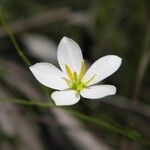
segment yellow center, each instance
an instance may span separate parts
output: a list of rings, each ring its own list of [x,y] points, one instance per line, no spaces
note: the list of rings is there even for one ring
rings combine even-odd
[[[69,88],[77,91],[78,92],[79,92],[84,88],[86,87],[88,83],[92,81],[96,75],[95,75],[89,80],[84,83],[82,80],[85,70],[85,65],[83,60],[81,67],[80,72],[78,75],[76,72],[71,73],[73,72],[71,71],[68,65],[65,65],[66,72],[69,79],[65,78],[63,78],[66,82],[68,84]]]

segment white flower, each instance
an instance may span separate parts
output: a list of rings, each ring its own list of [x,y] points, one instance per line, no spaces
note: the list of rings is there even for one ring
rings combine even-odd
[[[78,44],[74,41],[73,40],[66,37],[63,37],[59,44],[57,54],[58,62],[61,68],[61,70],[57,68],[53,65],[45,62],[37,63],[29,68],[33,74],[38,81],[44,85],[50,88],[58,90],[52,93],[51,97],[54,101],[56,105],[72,105],[76,103],[80,100],[80,96],[85,97],[83,98],[96,99],[101,98],[110,95],[114,95],[116,92],[116,87],[112,85],[94,85],[97,83],[108,77],[116,71],[117,71],[121,64],[122,59],[120,57],[113,55],[108,55],[103,57],[99,59],[90,67],[86,73],[85,72],[85,67],[83,58],[81,50]]]

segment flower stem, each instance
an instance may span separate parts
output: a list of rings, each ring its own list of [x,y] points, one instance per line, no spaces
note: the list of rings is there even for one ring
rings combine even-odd
[[[2,9],[0,9],[0,19],[1,23],[5,30],[8,35],[8,36],[13,44],[19,56],[22,58],[26,65],[30,66],[31,64],[29,60],[22,51],[18,45],[14,36],[7,26],[3,18],[2,13]]]
[[[37,100],[27,101],[29,100],[15,99],[0,99],[0,102],[3,103],[12,103],[24,105],[33,106],[37,106],[45,108],[61,108],[68,112],[74,116],[75,116],[81,119],[81,120],[96,124],[97,125],[108,129],[114,132],[125,136],[133,140],[134,141],[140,142],[145,145],[150,145],[150,142],[146,139],[142,138],[141,134],[137,131],[130,128],[127,128],[120,125],[120,127],[117,126],[112,124],[109,122],[102,119],[102,120],[93,116],[91,116],[91,117],[80,112],[79,111],[64,107],[58,107],[49,102],[40,102]]]

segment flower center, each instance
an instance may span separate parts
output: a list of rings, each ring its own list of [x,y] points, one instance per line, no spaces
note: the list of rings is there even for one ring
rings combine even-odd
[[[78,75],[76,72],[72,72],[70,69],[68,65],[65,65],[66,72],[68,76],[69,79],[65,78],[63,78],[66,82],[68,84],[69,88],[77,91],[78,92],[79,92],[84,88],[86,87],[88,83],[92,81],[96,75],[95,75],[89,80],[84,83],[82,80],[84,73],[85,69],[85,65],[83,60],[81,67],[80,72]]]

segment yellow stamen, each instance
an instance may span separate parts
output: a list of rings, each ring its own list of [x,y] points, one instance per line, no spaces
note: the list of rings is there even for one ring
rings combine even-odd
[[[66,72],[68,77],[70,78],[66,79],[68,78],[61,78],[66,82],[70,89],[77,90],[75,91],[79,92],[84,88],[86,87],[88,83],[92,81],[96,75],[96,74],[91,77],[88,81],[85,81],[85,84],[82,80],[83,76],[84,76],[85,68],[84,62],[83,60],[81,67],[80,72],[78,75],[77,72],[74,71],[74,72],[71,71],[68,65],[65,65]]]
[[[64,80],[65,80],[65,81],[70,87],[70,81],[67,79],[65,78],[61,78]]]
[[[71,80],[75,79],[74,78],[72,73],[68,65],[65,65],[65,67],[67,74],[70,79]]]
[[[84,83],[86,85],[90,82],[95,78],[96,74],[94,75],[93,76],[93,77]]]
[[[80,80],[82,79],[84,74],[85,69],[85,65],[83,60],[82,63],[79,76]]]
[[[76,82],[78,79],[77,74],[78,73],[74,72],[74,81]]]

